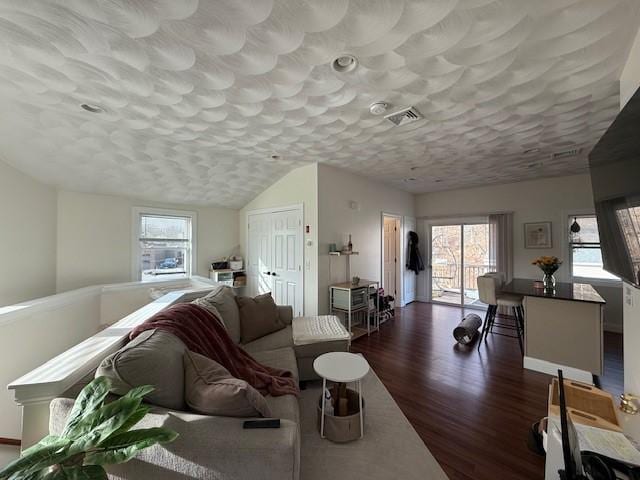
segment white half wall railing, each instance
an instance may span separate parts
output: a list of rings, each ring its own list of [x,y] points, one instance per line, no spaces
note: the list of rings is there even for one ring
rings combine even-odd
[[[0,364],[0,382],[10,390],[0,395],[0,437],[21,439],[23,448],[30,446],[48,433],[49,404],[52,399],[62,394],[97,367],[103,358],[119,349],[126,341],[131,330],[156,313],[170,305],[191,300],[211,290],[214,283],[202,276],[179,281],[159,282],[136,282],[88,287],[6,307],[0,307],[0,348],[6,360]],[[150,298],[150,288],[181,290],[170,291],[156,300]]]

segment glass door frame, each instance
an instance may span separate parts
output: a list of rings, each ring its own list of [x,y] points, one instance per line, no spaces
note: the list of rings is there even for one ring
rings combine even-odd
[[[464,300],[465,296],[464,252],[465,240],[464,227],[467,225],[489,224],[488,217],[483,216],[479,217],[471,217],[449,218],[426,220],[425,225],[427,236],[427,254],[428,262],[427,267],[428,271],[427,280],[427,285],[428,301],[434,304],[456,306],[480,310],[486,310],[486,305],[481,303],[465,304]],[[438,300],[433,298],[433,274],[432,255],[433,227],[438,227],[440,226],[457,226],[460,230],[460,256],[461,260],[460,273],[460,302],[455,304]]]

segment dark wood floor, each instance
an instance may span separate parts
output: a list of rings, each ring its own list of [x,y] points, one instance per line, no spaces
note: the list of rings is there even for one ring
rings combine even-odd
[[[427,446],[452,480],[539,479],[544,478],[544,459],[527,450],[526,441],[527,431],[531,424],[546,415],[547,392],[550,376],[523,369],[517,340],[494,335],[481,348],[457,346],[451,332],[465,313],[460,307],[415,303],[397,311],[396,318],[382,326],[380,332],[357,340],[352,344],[352,351],[363,353]],[[622,356],[620,335],[606,335],[606,373],[601,379],[603,387],[618,393],[622,388]]]

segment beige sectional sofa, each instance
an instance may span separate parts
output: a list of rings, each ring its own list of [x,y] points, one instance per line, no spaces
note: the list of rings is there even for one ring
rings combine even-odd
[[[186,411],[155,406],[136,428],[165,427],[175,430],[181,435],[173,443],[150,448],[128,463],[109,467],[109,478],[136,479],[200,479],[223,480],[264,479],[281,480],[299,478],[300,444],[300,416],[297,396],[287,395],[277,397],[267,396],[266,400],[274,418],[281,418],[281,427],[277,429],[243,429],[244,418],[205,416]],[[270,366],[291,371],[296,379],[310,380],[315,376],[311,365],[315,355],[334,350],[348,350],[348,342],[344,341],[294,347],[292,335],[292,308],[279,306],[278,310],[281,321],[287,324],[285,328],[241,346],[260,362]],[[62,396],[51,401],[50,432],[55,435],[60,432],[73,405],[73,400],[85,382],[81,382]],[[225,304],[220,307],[222,319],[235,342],[239,339],[240,324],[234,324],[239,317],[234,314],[235,301],[232,295],[223,295]],[[180,376],[180,372],[167,372],[161,379],[157,376],[147,383],[163,383]],[[164,385],[164,391],[182,385],[177,394],[184,393],[183,378],[177,378],[172,385]],[[157,347],[167,355],[181,355],[178,349]],[[176,357],[172,363],[166,359],[167,368],[178,361]],[[304,377],[300,376],[299,364],[304,372]],[[171,335],[174,344],[177,339]],[[159,363],[156,357],[152,362]]]

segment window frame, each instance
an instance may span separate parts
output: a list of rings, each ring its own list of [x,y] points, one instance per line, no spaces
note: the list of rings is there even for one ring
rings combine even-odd
[[[183,278],[188,279],[192,277],[197,268],[197,212],[193,211],[160,208],[154,207],[132,207],[131,250],[131,277],[133,282],[142,282],[142,273],[140,268],[141,262],[141,250],[140,246],[141,226],[141,216],[145,215],[173,217],[185,217],[190,218],[191,228],[191,238],[190,259],[189,264],[186,268],[187,272]],[[166,282],[178,280],[176,278],[159,278],[152,281],[155,282]],[[150,281],[145,281],[145,283],[150,283]]]
[[[568,259],[569,281],[573,283],[586,283],[594,285],[610,286],[621,285],[622,281],[619,279],[611,279],[592,277],[587,277],[574,275],[573,268],[573,245],[571,241],[569,230],[570,226],[573,222],[573,217],[596,217],[595,210],[576,210],[564,214],[563,220],[564,224],[563,232],[566,236],[564,242],[563,242],[566,253],[565,259],[566,257]],[[599,242],[598,247],[601,251],[601,243]]]

